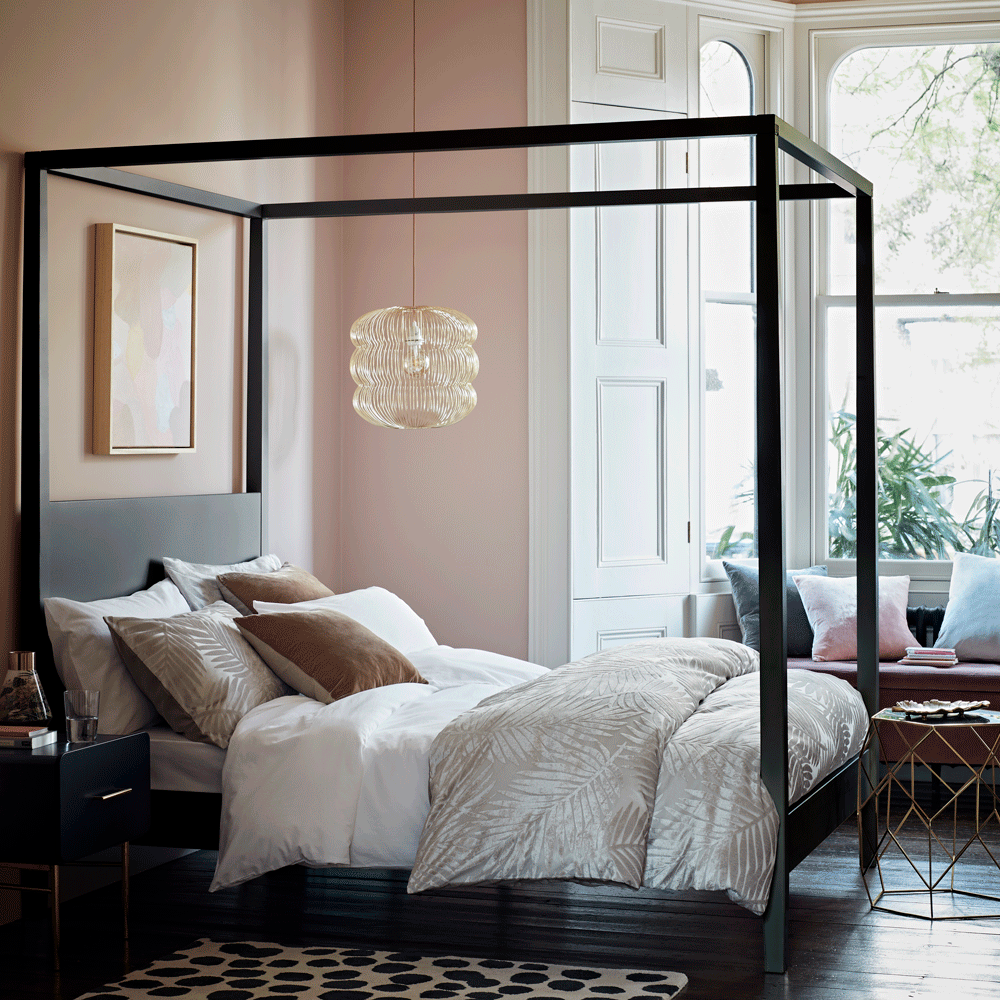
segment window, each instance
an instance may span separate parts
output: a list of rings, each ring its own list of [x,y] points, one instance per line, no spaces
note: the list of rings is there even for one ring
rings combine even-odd
[[[754,556],[754,338],[756,297],[753,206],[745,201],[700,205],[700,254],[702,383],[702,527],[704,560],[735,559]],[[746,33],[744,37],[712,37],[702,45],[700,55],[700,115],[705,116],[751,115],[758,106],[758,84],[745,51],[762,63],[763,37]],[[740,186],[754,183],[753,146],[749,137],[700,140],[700,182],[707,185]]]
[[[876,333],[880,471],[879,528],[881,557],[891,559],[948,559],[956,550],[989,553],[1000,550],[1000,242],[1000,34],[995,37],[936,37],[878,46],[857,45],[832,66],[828,76],[826,140],[832,151],[873,181],[875,193]],[[827,511],[819,520],[826,530],[818,545],[832,557],[854,557],[853,440],[853,211],[839,202],[828,209],[816,328],[825,347],[819,372],[825,378],[826,474],[819,492]],[[852,39],[836,40],[847,49]]]

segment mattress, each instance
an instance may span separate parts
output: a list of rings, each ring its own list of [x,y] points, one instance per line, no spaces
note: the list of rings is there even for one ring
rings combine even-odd
[[[150,736],[151,789],[162,790],[222,794],[222,771],[227,751],[211,744],[193,741],[175,732],[165,725],[149,726],[145,730]]]

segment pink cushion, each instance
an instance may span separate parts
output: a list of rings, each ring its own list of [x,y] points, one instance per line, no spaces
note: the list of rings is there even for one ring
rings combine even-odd
[[[844,578],[796,575],[794,579],[814,634],[812,657],[813,661],[853,660],[857,659],[857,577]],[[906,611],[909,588],[909,576],[890,576],[879,579],[879,659],[894,660],[904,656],[906,648],[917,644],[907,625]]]

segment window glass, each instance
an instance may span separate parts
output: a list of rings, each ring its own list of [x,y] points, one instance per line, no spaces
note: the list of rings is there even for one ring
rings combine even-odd
[[[704,290],[752,291],[752,220],[749,201],[701,205],[701,285]],[[752,79],[745,59],[732,44],[715,40],[705,44],[701,51],[700,87],[701,91],[700,111],[703,117],[750,115],[753,106]],[[745,186],[753,183],[752,147],[750,137],[726,137],[699,140],[700,184],[707,186]]]
[[[865,47],[846,56],[832,73],[829,92],[830,147],[873,181],[875,206],[876,360],[878,419],[880,556],[901,559],[946,559],[960,551],[992,554],[1000,549],[996,516],[1000,461],[1000,44],[971,43]],[[854,312],[833,302],[825,308],[829,436],[827,452],[828,544],[830,557],[856,556],[854,493]],[[854,294],[854,206],[831,205],[826,276],[829,295]],[[980,293],[971,303],[946,293]]]
[[[875,195],[876,293],[994,291],[1000,288],[1000,44],[972,43],[862,48],[846,56],[832,74],[829,92],[830,149],[873,182]],[[831,209],[828,293],[853,294],[853,207],[841,201]]]
[[[950,307],[930,304],[887,307],[876,309],[876,354],[880,491],[878,509],[881,556],[887,558],[949,558],[956,550],[986,554],[999,549],[1000,524],[994,521],[1000,499],[1000,311],[995,307]],[[827,312],[827,363],[831,435],[828,453],[829,556],[853,558],[856,554],[854,518],[855,336],[853,309],[833,308]]]
[[[700,205],[703,389],[703,526],[706,558],[738,559],[754,555],[754,324],[753,218],[748,201]],[[741,116],[753,113],[753,79],[746,61],[733,44],[715,39],[701,47],[701,116]],[[700,181],[706,185],[745,186],[753,183],[752,145],[749,137],[700,140]]]
[[[706,302],[704,309],[705,336],[703,345],[704,367],[705,487],[704,509],[707,557],[733,559],[753,556],[754,522],[754,414],[755,324],[753,306]]]

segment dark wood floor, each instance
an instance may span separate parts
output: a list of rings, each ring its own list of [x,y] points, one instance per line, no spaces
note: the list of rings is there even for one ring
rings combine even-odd
[[[846,1000],[850,998],[994,998],[1000,995],[1000,918],[934,922],[871,911],[858,868],[856,827],[848,822],[792,874],[791,964],[785,977],[763,975],[760,920],[717,893],[660,893],[546,883],[513,888],[473,888],[407,896],[404,873],[289,868],[231,890],[208,894],[215,854],[202,851],[133,878],[131,968],[136,968],[196,938],[275,941],[290,944],[358,944],[391,948],[410,946],[420,951],[677,970],[688,975],[690,998],[794,998],[798,1000]],[[52,973],[47,923],[42,914],[0,929],[0,998],[66,1000],[120,977],[125,970],[120,937],[120,895],[114,886],[65,904],[61,974]],[[1000,877],[981,849],[963,867],[966,884],[1000,895]],[[1000,838],[995,819],[988,842],[996,853]]]

